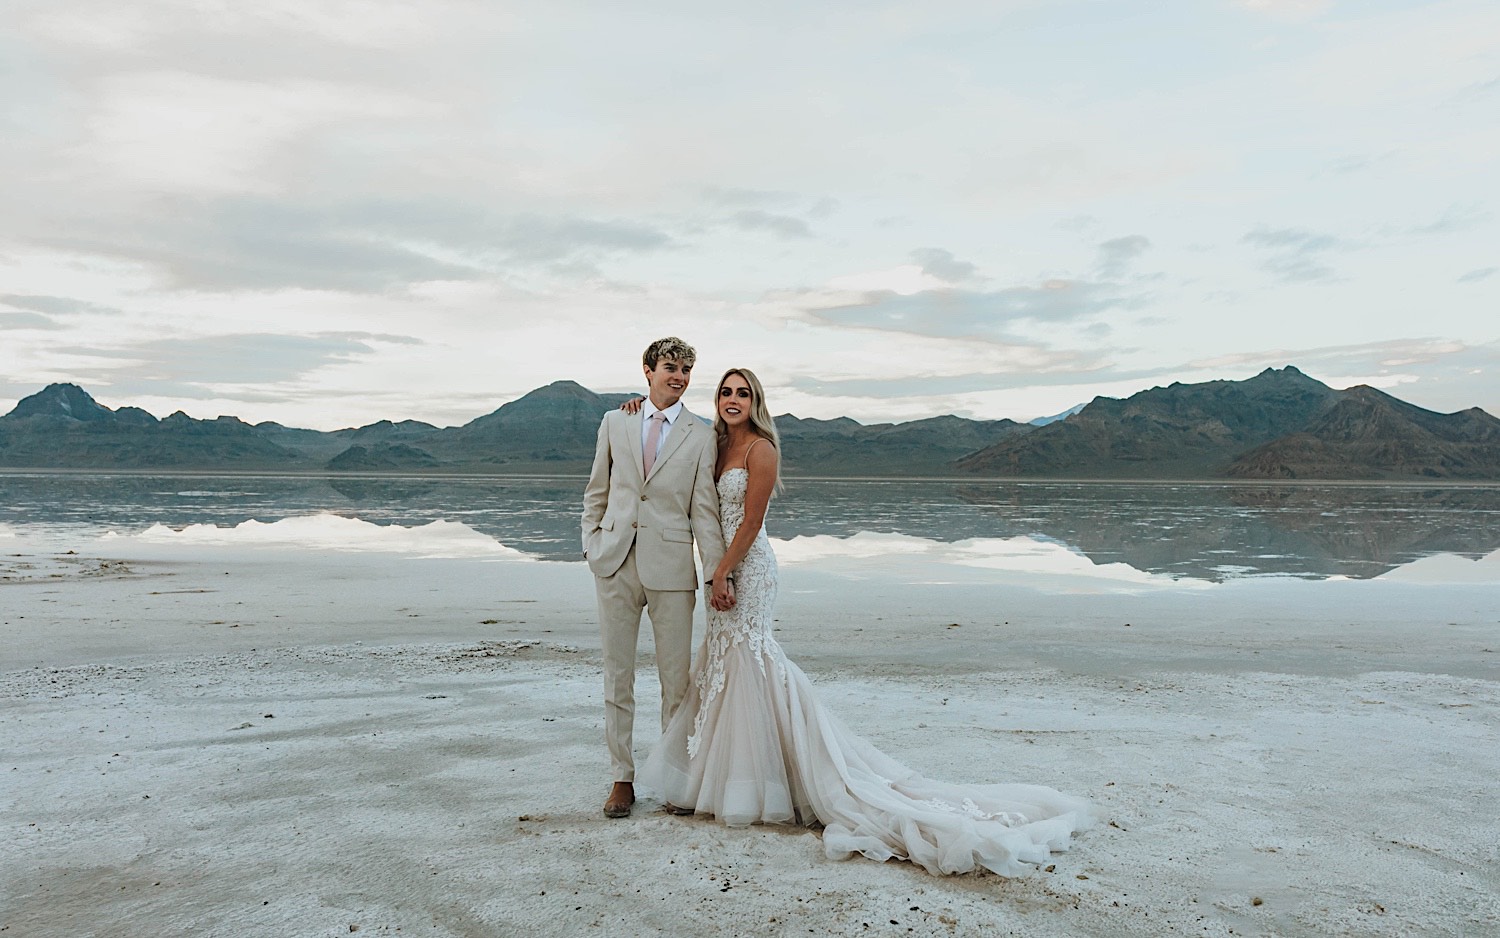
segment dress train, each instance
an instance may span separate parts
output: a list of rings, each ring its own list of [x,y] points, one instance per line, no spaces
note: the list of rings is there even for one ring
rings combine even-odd
[[[737,605],[725,613],[710,610],[707,633],[695,659],[693,677],[686,698],[636,777],[644,791],[735,826],[762,823],[822,824],[825,853],[838,860],[856,853],[878,860],[905,858],[936,874],[963,873],[979,868],[1014,876],[1068,848],[1072,834],[1094,823],[1088,802],[1044,786],[1018,783],[954,785],[928,779],[883,753],[850,730],[820,703],[808,678],[784,653],[770,631],[778,577],[775,559],[763,529],[736,573]],[[718,480],[724,538],[731,542],[742,518],[747,471],[731,468]]]

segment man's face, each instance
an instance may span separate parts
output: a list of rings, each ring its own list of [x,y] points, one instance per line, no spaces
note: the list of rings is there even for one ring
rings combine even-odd
[[[655,369],[643,368],[648,384],[650,400],[657,409],[665,409],[678,402],[689,385],[693,365],[680,363],[673,359],[659,358]]]

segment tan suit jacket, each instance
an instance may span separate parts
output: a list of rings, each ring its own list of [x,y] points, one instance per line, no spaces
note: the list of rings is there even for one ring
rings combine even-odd
[[[599,577],[609,577],[618,570],[634,544],[641,586],[655,590],[696,590],[701,582],[694,568],[692,548],[696,540],[705,575],[715,570],[725,551],[714,478],[718,442],[712,428],[683,408],[673,425],[648,478],[643,478],[642,416],[617,410],[607,413],[601,423],[592,470],[585,492],[582,520],[583,547],[592,572]]]

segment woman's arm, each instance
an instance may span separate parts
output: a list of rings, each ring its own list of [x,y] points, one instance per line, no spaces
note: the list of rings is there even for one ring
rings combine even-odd
[[[762,439],[752,443],[746,454],[746,466],[748,470],[747,492],[745,499],[745,516],[713,576],[715,581],[728,576],[747,554],[764,521],[770,498],[775,486],[779,460],[774,446],[767,440]]]

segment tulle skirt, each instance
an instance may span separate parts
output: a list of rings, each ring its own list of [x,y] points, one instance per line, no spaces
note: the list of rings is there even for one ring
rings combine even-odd
[[[938,875],[985,869],[1004,875],[1016,875],[1068,848],[1071,834],[1094,823],[1088,802],[1044,786],[1025,784],[951,785],[924,778],[854,734],[820,704],[806,675],[786,657],[774,639],[765,635],[758,644],[739,640],[723,651],[723,686],[712,690],[705,705],[698,676],[708,664],[708,644],[699,650],[688,695],[636,777],[644,794],[715,817],[731,827],[763,823],[822,824],[824,849],[830,858],[841,859],[857,853],[876,860],[907,859]]]

